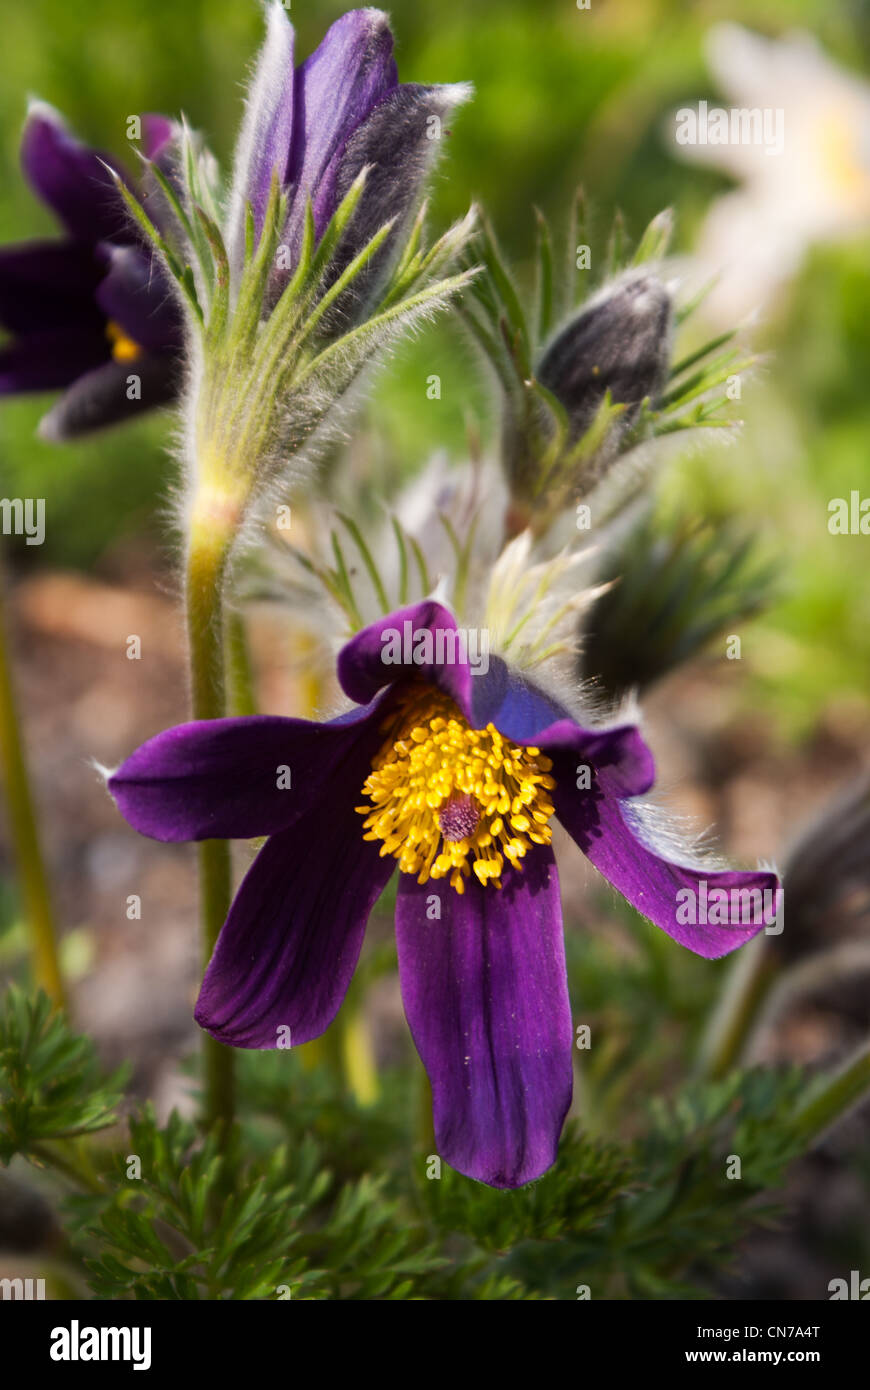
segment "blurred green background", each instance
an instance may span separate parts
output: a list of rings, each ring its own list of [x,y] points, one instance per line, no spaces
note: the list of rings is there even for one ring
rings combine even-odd
[[[603,237],[614,206],[622,207],[633,235],[666,203],[678,212],[677,248],[688,252],[711,199],[729,186],[726,177],[676,161],[662,137],[663,121],[676,106],[717,94],[703,58],[703,37],[711,24],[727,18],[773,36],[795,26],[811,30],[836,62],[863,75],[870,66],[870,12],[864,0],[705,0],[593,0],[588,12],[569,0],[396,1],[391,8],[401,75],[406,80],[472,80],[477,98],[457,118],[434,189],[433,223],[441,228],[477,198],[488,209],[506,251],[527,271],[537,205],[559,224],[578,180],[585,184]],[[870,247],[864,237],[812,252],[778,313],[759,333],[767,367],[744,401],[745,433],[736,447],[696,449],[669,467],[668,484],[710,514],[736,510],[767,533],[771,550],[785,558],[782,597],[745,644],[749,697],[771,704],[791,732],[805,727],[831,692],[866,693],[870,653],[870,587],[866,582],[868,538],[828,535],[827,500],[856,488],[870,497]],[[51,219],[25,186],[18,167],[18,140],[27,98],[34,94],[58,106],[83,138],[123,154],[125,121],[131,112],[184,110],[227,164],[241,107],[242,83],[263,29],[256,0],[91,0],[85,8],[60,0],[31,0],[4,13],[4,78],[0,92],[0,229],[3,241],[51,233]],[[46,497],[49,529],[42,551],[21,550],[22,563],[93,567],[120,553],[130,536],[157,533],[161,505],[172,485],[172,468],[162,451],[171,423],[159,418],[74,447],[49,446],[33,436],[45,399],[0,402],[0,464],[5,495]],[[492,423],[488,383],[470,370],[470,349],[452,327],[441,324],[404,347],[380,378],[369,416],[381,448],[410,470],[440,446],[461,457],[469,418]],[[300,0],[291,7],[300,57],[309,52],[344,5]],[[419,409],[432,371],[443,377],[438,413]]]

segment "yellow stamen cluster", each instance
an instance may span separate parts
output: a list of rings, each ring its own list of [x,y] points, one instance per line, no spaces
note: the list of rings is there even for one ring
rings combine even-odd
[[[128,336],[117,322],[113,320],[109,320],[106,326],[106,335],[111,344],[112,357],[117,361],[123,362],[136,360],[142,353],[142,347]]]
[[[548,823],[555,810],[548,795],[556,785],[550,773],[553,763],[536,747],[520,747],[503,738],[491,723],[481,730],[472,729],[451,700],[435,690],[411,693],[383,726],[388,738],[376,756],[362,792],[372,803],[355,808],[366,817],[364,839],[384,841],[379,854],[395,856],[402,872],[416,875],[419,884],[449,876],[450,884],[460,895],[472,870],[481,884],[493,883],[499,889],[505,861],[518,870],[532,845],[549,845],[553,834]]]

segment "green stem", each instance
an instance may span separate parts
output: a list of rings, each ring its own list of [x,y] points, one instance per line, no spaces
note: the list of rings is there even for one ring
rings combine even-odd
[[[797,1113],[796,1120],[797,1133],[806,1138],[808,1148],[821,1140],[834,1125],[870,1094],[870,1039],[858,1048],[838,1071],[818,1079],[810,1088]]]
[[[438,1154],[434,1131],[433,1098],[431,1085],[427,1074],[421,1063],[417,1080],[415,1138],[418,1153],[426,1157]]]
[[[338,1032],[342,1071],[345,1084],[360,1106],[366,1107],[376,1103],[380,1093],[378,1074],[368,1024],[358,1000],[347,999],[332,1027]]]
[[[776,977],[775,967],[770,955],[764,935],[760,934],[738,952],[729,968],[723,989],[701,1043],[696,1073],[705,1080],[719,1080],[737,1063],[743,1051],[743,1046]]]
[[[229,713],[237,717],[257,714],[256,684],[244,616],[239,611],[233,611],[227,617],[226,651]]]
[[[195,515],[187,561],[186,594],[193,719],[200,720],[218,719],[226,715],[224,628],[222,594],[230,546],[229,536],[223,528]],[[208,964],[231,902],[232,879],[229,842],[221,840],[204,840],[198,845],[201,931],[204,965]],[[205,1098],[204,1120],[207,1126],[219,1126],[226,1135],[234,1116],[234,1059],[232,1050],[203,1033],[203,1055]]]
[[[65,994],[57,947],[48,881],[44,864],[14,691],[2,601],[0,592],[0,750],[9,822],[14,843],[24,910],[31,943],[35,984],[42,988],[57,1007],[65,1007]]]

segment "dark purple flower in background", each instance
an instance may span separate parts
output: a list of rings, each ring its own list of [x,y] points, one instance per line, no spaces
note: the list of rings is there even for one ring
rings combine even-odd
[[[115,166],[110,157],[83,145],[71,135],[57,112],[41,103],[32,106],[24,128],[21,155],[24,172],[35,192],[50,207],[63,228],[63,239],[34,241],[0,249],[0,325],[12,339],[0,349],[0,395],[61,390],[63,396],[42,423],[41,432],[49,438],[69,438],[171,400],[179,387],[177,357],[181,342],[179,313],[163,272],[134,229],[106,163]],[[142,118],[143,150],[150,159],[160,159],[169,145],[174,127],[162,116],[149,115]],[[128,391],[127,378],[133,372],[140,378],[140,394]]]
[[[319,239],[342,199],[364,167],[369,169],[365,190],[329,272],[332,280],[387,220],[397,219],[389,240],[367,272],[367,289],[371,289],[422,196],[424,182],[439,148],[443,119],[472,92],[466,84],[442,85],[399,84],[387,14],[373,8],[348,11],[332,25],[316,51],[294,69],[294,31],[280,2],[269,7],[267,33],[248,96],[246,114],[237,146],[230,212],[230,252],[238,262],[244,245],[244,209],[251,203],[257,233],[261,232],[274,169],[290,201],[280,241],[288,250],[290,263],[273,271],[273,299],[277,297],[292,272],[301,243],[307,200],[311,199],[316,235]]]
[[[401,988],[408,1023],[432,1084],[438,1152],[458,1171],[498,1187],[514,1187],[536,1178],[552,1164],[572,1091],[572,1024],[568,997],[558,876],[550,841],[554,815],[596,867],[637,909],[687,948],[707,958],[721,956],[753,937],[772,916],[726,925],[680,908],[711,893],[775,894],[775,875],[686,868],[652,847],[632,799],[648,792],[654,778],[653,758],[635,726],[585,730],[554,700],[493,656],[486,674],[472,675],[451,613],[431,599],[393,614],[354,636],[337,658],[340,684],[357,708],[327,723],[263,716],[190,723],[167,731],[139,748],[108,781],[124,817],[141,832],[164,841],[270,836],[241,884],[205,976],[196,1009],[198,1023],[226,1045],[273,1049],[289,1030],[294,1045],[319,1036],[335,1017],[356,966],[369,914],[399,862],[396,920]],[[409,631],[414,649],[388,652],[388,643]]]

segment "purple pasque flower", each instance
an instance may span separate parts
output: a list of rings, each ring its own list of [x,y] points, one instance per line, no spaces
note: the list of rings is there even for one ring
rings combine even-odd
[[[318,240],[362,169],[369,168],[365,189],[329,271],[332,280],[385,223],[395,218],[392,234],[366,273],[369,288],[381,272],[422,195],[425,178],[439,148],[443,119],[472,93],[468,84],[430,85],[399,83],[388,16],[373,7],[348,11],[332,25],[316,50],[299,66],[294,68],[294,32],[282,4],[274,0],[267,13],[268,30],[249,92],[245,117],[237,146],[229,216],[231,255],[238,262],[243,251],[245,204],[251,203],[257,235],[262,229],[274,170],[289,198],[286,222],[279,241],[290,253],[272,273],[272,296],[275,300],[292,273],[302,240],[307,201],[311,200],[315,233]]]
[[[36,194],[52,209],[63,229],[63,237],[0,248],[0,325],[12,338],[0,351],[0,395],[61,389],[64,395],[42,423],[41,433],[54,439],[69,438],[171,400],[178,387],[177,353],[181,345],[180,316],[163,272],[134,229],[109,169],[110,157],[79,143],[52,108],[38,102],[31,107],[24,128],[21,153],[23,169]],[[174,128],[163,116],[147,115],[142,119],[143,147],[149,158],[157,160],[166,152]],[[127,389],[131,372],[140,377],[139,393]]]
[[[771,916],[724,926],[721,913],[685,912],[681,905],[719,894],[776,892],[773,874],[712,871],[682,865],[649,844],[633,800],[650,790],[654,761],[636,726],[583,729],[556,700],[493,656],[485,674],[475,674],[452,614],[431,599],[390,615],[358,633],[338,655],[338,680],[356,708],[327,723],[263,716],[190,723],[169,730],[141,746],[108,781],[122,814],[137,830],[163,841],[269,836],[242,882],[207,970],[194,1015],[201,1026],[226,1045],[258,1049],[308,1041],[325,1031],[342,1003],[359,955],[368,916],[398,863],[400,875],[396,919],[401,990],[411,1032],[431,1081],[438,1151],[456,1170],[497,1187],[515,1187],[536,1178],[552,1164],[572,1091],[572,1041],[558,876],[550,839],[554,815],[591,861],[631,904],[683,945],[706,958],[721,956],[753,937]]]

